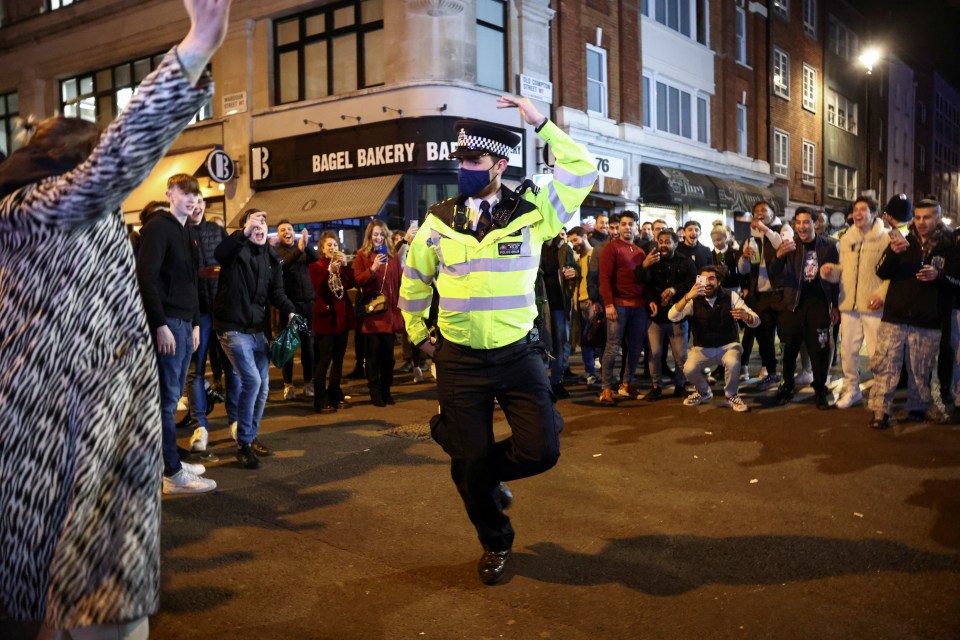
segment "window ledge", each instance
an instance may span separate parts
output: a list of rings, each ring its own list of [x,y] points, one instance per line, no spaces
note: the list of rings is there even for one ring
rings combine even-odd
[[[785,100],[790,101],[790,97],[789,94],[784,94],[775,90],[774,89],[774,94],[775,96]]]
[[[736,64],[748,70],[753,71],[753,67],[746,63],[738,60],[736,60]]]

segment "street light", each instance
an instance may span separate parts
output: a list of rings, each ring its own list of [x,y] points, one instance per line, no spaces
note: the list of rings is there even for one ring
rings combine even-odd
[[[873,67],[880,58],[880,51],[875,47],[871,47],[866,50],[859,56],[858,60],[866,69],[866,84],[865,107],[866,131],[865,137],[866,143],[866,191],[871,191],[871,151],[870,147],[871,143],[870,98],[870,79],[872,75]],[[879,197],[880,193],[875,195]]]

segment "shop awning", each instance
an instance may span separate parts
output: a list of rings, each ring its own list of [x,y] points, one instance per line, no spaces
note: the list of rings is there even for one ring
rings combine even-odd
[[[378,213],[402,176],[397,174],[375,177],[317,184],[280,189],[258,191],[250,199],[243,209],[256,208],[265,211],[272,223],[284,218],[295,224],[369,217]],[[239,226],[240,212],[228,226]]]
[[[752,212],[755,203],[762,200],[774,205],[774,209],[778,215],[784,213],[785,202],[770,189],[733,180],[711,177],[717,188],[719,207],[727,210]]]
[[[642,163],[640,176],[643,201],[648,204],[679,205],[687,205],[693,208],[703,207],[713,209],[717,208],[717,190],[710,177],[700,173],[650,164]]]
[[[166,188],[167,180],[170,176],[182,173],[206,178],[205,161],[210,152],[218,147],[210,146],[177,153],[171,153],[162,158],[143,182],[127,198],[122,205],[127,224],[139,224],[139,212],[150,202],[156,200],[166,200]],[[205,199],[224,196],[217,183],[208,184],[209,180],[199,179],[201,192]]]

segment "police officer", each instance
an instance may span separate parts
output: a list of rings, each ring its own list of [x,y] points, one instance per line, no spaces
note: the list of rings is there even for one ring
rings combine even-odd
[[[557,159],[552,182],[539,190],[526,180],[516,192],[501,186],[501,178],[521,137],[512,131],[483,122],[462,119],[455,124],[459,144],[452,156],[459,161],[459,196],[432,206],[409,248],[400,291],[400,305],[411,341],[435,358],[441,412],[431,422],[432,435],[452,459],[451,474],[484,549],[478,568],[482,582],[493,585],[502,575],[511,554],[514,532],[504,510],[513,498],[502,482],[543,473],[557,463],[562,419],[556,410],[536,339],[531,333],[537,312],[533,293],[543,242],[556,236],[587,196],[597,176],[589,151],[538,112],[529,99],[506,96],[497,99],[497,108],[518,108],[525,122],[552,148]],[[495,443],[492,426],[494,399],[502,406],[513,435]],[[432,345],[426,322],[435,283],[439,296],[438,332]]]

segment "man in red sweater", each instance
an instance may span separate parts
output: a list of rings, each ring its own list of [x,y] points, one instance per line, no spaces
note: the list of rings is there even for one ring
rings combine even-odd
[[[603,387],[600,398],[600,405],[609,406],[614,405],[614,396],[619,384],[615,365],[623,338],[627,336],[627,383],[632,397],[636,396],[635,378],[636,370],[649,322],[643,284],[639,282],[636,274],[645,257],[645,253],[633,243],[637,233],[637,215],[628,211],[621,214],[618,224],[619,237],[610,240],[603,249],[600,258],[600,288],[607,320],[607,340],[602,360]]]

